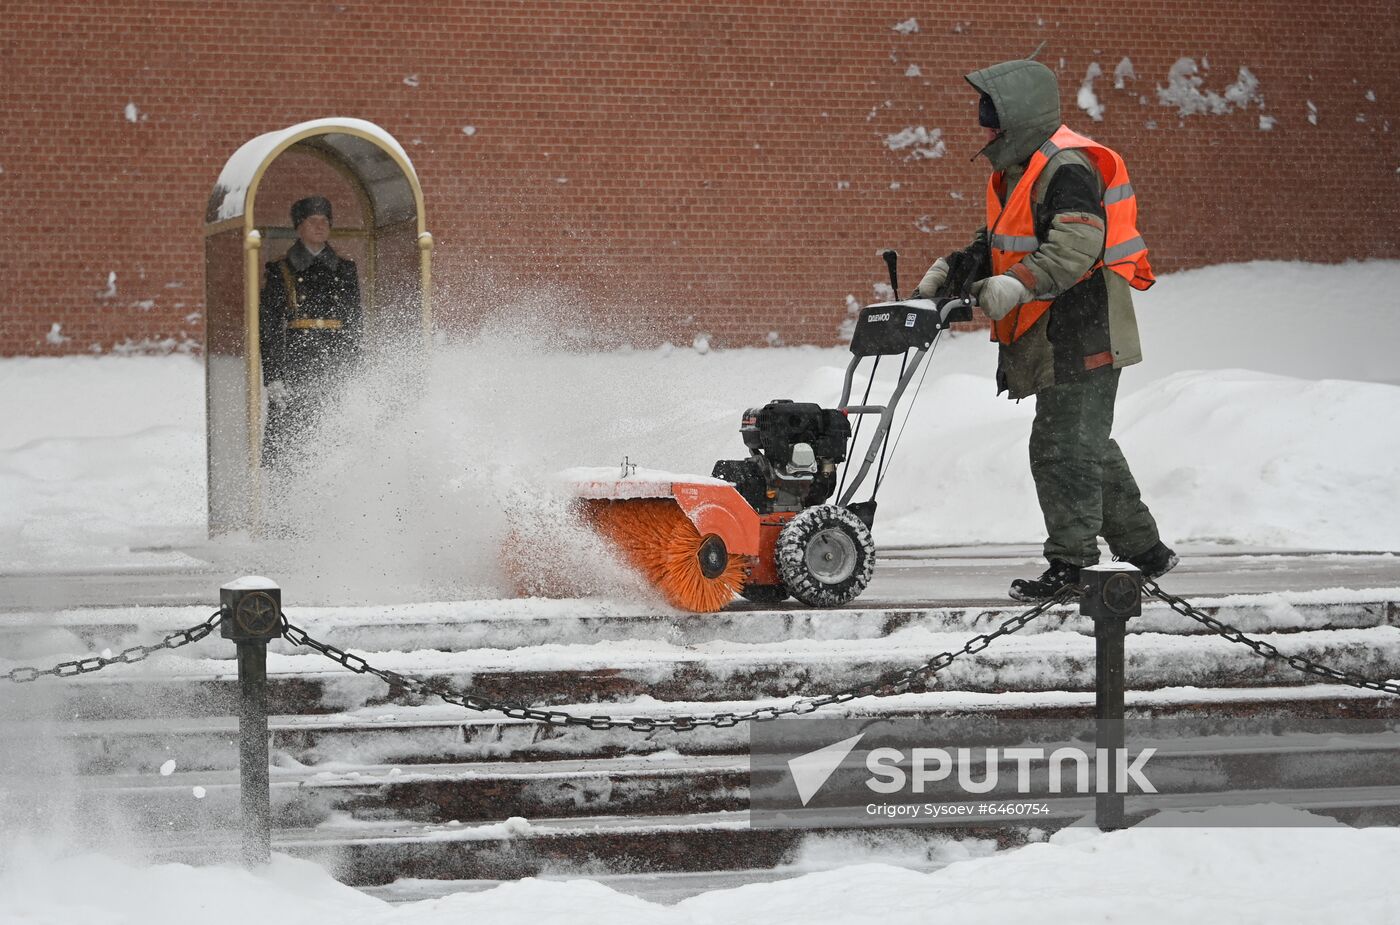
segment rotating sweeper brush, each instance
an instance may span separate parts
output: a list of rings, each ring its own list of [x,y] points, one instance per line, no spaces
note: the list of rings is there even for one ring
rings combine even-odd
[[[565,473],[587,519],[600,536],[678,608],[698,612],[718,611],[737,594],[757,603],[777,603],[791,596],[809,606],[834,607],[855,599],[870,582],[876,557],[872,534],[877,494],[899,439],[890,440],[895,410],[941,334],[953,321],[969,320],[971,304],[967,297],[899,300],[894,251],[885,252],[896,301],[869,305],[859,313],[840,400],[835,409],[781,398],[744,412],[739,430],[749,453],[745,459],[718,461],[709,478],[630,469],[580,469]],[[900,375],[886,404],[868,403],[882,357],[901,357]],[[855,377],[865,358],[874,358],[860,404],[850,404]],[[856,456],[863,419],[878,417],[863,454]],[[854,500],[865,484],[873,483],[867,499]]]

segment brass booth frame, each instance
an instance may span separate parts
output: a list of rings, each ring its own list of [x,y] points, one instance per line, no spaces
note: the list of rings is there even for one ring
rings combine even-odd
[[[382,321],[383,293],[390,284],[417,289],[418,313],[425,347],[431,332],[431,257],[434,241],[426,226],[423,192],[415,171],[402,146],[381,127],[360,119],[332,118],[305,122],[259,136],[243,144],[226,162],[209,199],[204,222],[206,330],[205,338],[209,532],[211,536],[240,530],[258,531],[262,524],[261,436],[263,413],[262,365],[259,344],[259,304],[265,240],[288,236],[280,226],[257,227],[256,202],[260,184],[277,158],[288,151],[310,154],[336,169],[354,192],[364,221],[360,228],[333,230],[332,239],[365,238],[365,258],[361,262],[363,300],[367,322]],[[400,268],[396,279],[381,266],[385,242],[398,244]],[[412,221],[417,254],[417,280],[408,277],[407,243],[403,239]],[[230,361],[241,356],[240,370]]]

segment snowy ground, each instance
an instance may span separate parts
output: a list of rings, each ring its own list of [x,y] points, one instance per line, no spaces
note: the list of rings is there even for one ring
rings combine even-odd
[[[1396,830],[1352,830],[1291,810],[1246,809],[1217,812],[1287,814],[1298,827],[1140,827],[1107,836],[1076,828],[1026,848],[985,857],[950,847],[946,866],[930,874],[876,862],[697,896],[663,907],[589,881],[523,881],[488,891],[393,906],[338,884],[315,865],[282,857],[262,876],[217,866],[198,870],[109,855],[70,856],[59,837],[0,845],[0,922],[235,922],[540,922],[921,921],[940,914],[963,922],[1005,922],[1017,916],[1153,922],[1400,921],[1400,897],[1390,886],[1400,849]],[[655,468],[706,474],[715,458],[741,456],[739,411],[777,396],[832,403],[847,356],[839,349],[561,351],[548,345],[549,316],[524,333],[487,336],[438,349],[427,384],[410,396],[394,363],[381,364],[355,383],[315,448],[316,468],[281,501],[313,540],[291,540],[278,551],[279,580],[316,579],[354,601],[494,599],[510,593],[495,552],[511,524],[552,510],[539,487],[566,466],[613,464],[625,455]],[[1125,372],[1116,433],[1169,540],[1344,550],[1400,550],[1399,386],[1394,359],[1400,340],[1392,293],[1400,290],[1400,261],[1327,266],[1261,263],[1177,273],[1138,300],[1148,361]],[[203,368],[194,358],[0,360],[0,573],[194,565],[214,559],[261,566],[250,547],[204,540]],[[877,540],[886,545],[1037,543],[1041,530],[1024,454],[1033,403],[1012,404],[992,394],[993,349],[981,335],[962,335],[941,345],[903,436],[882,504]],[[600,590],[625,588],[619,574],[604,574]]]
[[[130,863],[100,855],[57,857],[33,843],[10,844],[0,858],[0,923],[113,923],[237,925],[250,921],[340,925],[351,922],[414,925],[475,921],[504,925],[625,925],[704,925],[750,921],[770,923],[921,923],[936,919],[960,923],[1055,922],[1214,923],[1274,925],[1281,922],[1400,923],[1400,894],[1393,888],[1395,862],[1400,859],[1400,830],[1353,830],[1311,815],[1281,808],[1257,807],[1213,811],[1215,824],[1236,823],[1245,827],[1188,827],[1167,818],[1108,835],[1077,827],[1012,852],[983,856],[950,847],[946,866],[930,874],[876,862],[704,893],[667,906],[622,893],[596,881],[527,879],[486,891],[393,905],[341,885],[314,864],[279,856],[266,873],[254,874],[232,868]],[[1296,827],[1248,826],[1263,819]]]
[[[600,352],[550,349],[548,313],[509,335],[496,332],[437,350],[428,382],[407,396],[400,364],[382,362],[355,383],[311,453],[310,471],[278,503],[314,540],[279,552],[280,575],[295,570],[366,596],[390,588],[399,599],[494,598],[511,591],[495,560],[508,523],[539,515],[548,474],[574,465],[612,466],[625,455],[649,467],[707,475],[713,460],[744,455],[737,429],[741,409],[778,397],[832,403],[848,356],[842,349],[786,348],[699,352],[688,347]],[[1400,262],[1378,261],[1327,266],[1262,262],[1171,274],[1138,300],[1147,360],[1125,373],[1115,432],[1169,540],[1345,550],[1400,550],[1400,482],[1392,476],[1400,440],[1400,394],[1395,363],[1400,331],[1388,294],[1400,290]],[[0,360],[0,568],[6,571],[180,564],[204,542],[203,373],[197,358],[81,358]],[[994,348],[978,333],[941,343],[908,420],[882,498],[877,541],[883,545],[1036,543],[1042,529],[1025,458],[1033,402],[1012,403],[993,394]]]

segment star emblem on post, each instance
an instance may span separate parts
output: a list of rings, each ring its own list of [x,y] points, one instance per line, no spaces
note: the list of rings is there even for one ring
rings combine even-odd
[[[240,600],[234,612],[234,617],[241,631],[251,636],[273,636],[280,618],[277,602],[269,594],[260,591],[244,595]]]
[[[1103,586],[1102,595],[1104,604],[1112,613],[1124,615],[1136,612],[1141,600],[1141,589],[1137,580],[1130,574],[1119,572],[1110,576]]]

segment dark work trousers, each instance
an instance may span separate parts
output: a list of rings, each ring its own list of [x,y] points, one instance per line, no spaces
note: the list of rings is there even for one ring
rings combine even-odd
[[[1144,502],[1120,448],[1110,436],[1120,370],[1111,370],[1070,383],[1058,384],[1037,393],[1029,447],[1031,469],[1047,532],[1044,555],[1080,567],[1099,562],[1098,535],[1104,537],[1112,554],[1124,559],[1144,552],[1160,540],[1157,525]]]

